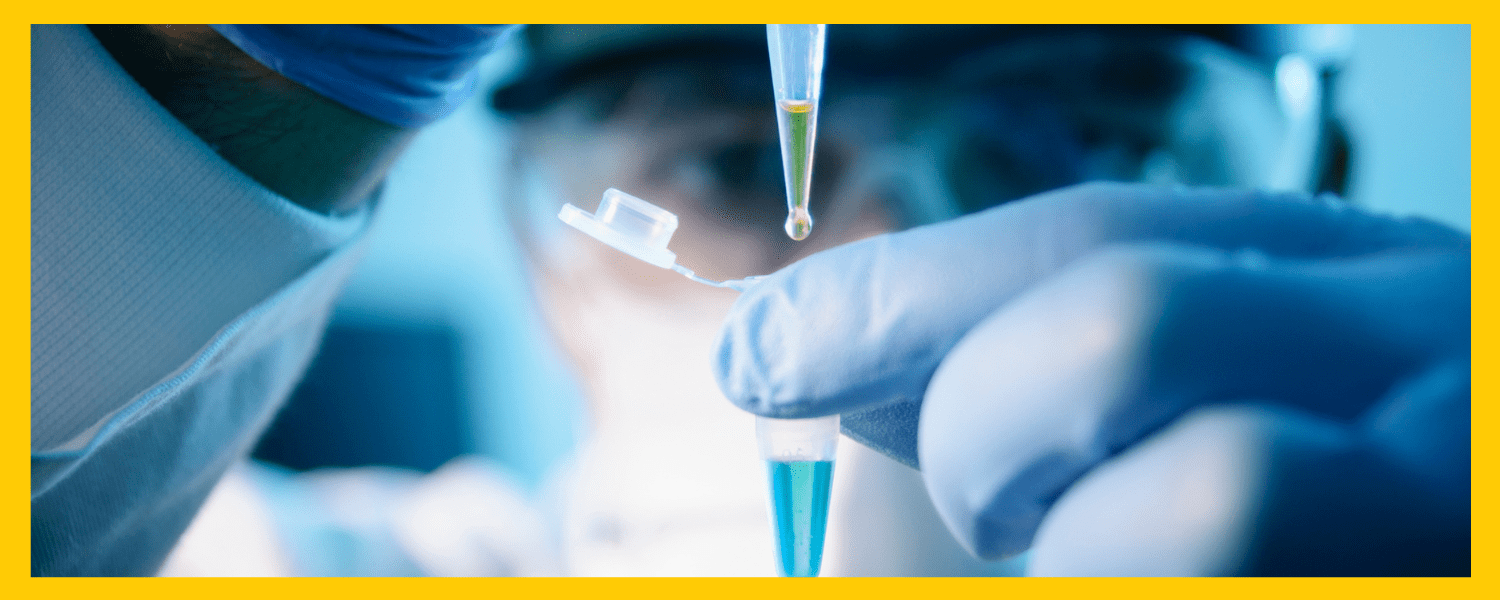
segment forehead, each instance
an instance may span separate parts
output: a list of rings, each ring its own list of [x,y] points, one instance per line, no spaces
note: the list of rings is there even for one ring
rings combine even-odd
[[[1158,27],[1106,26],[998,26],[874,25],[870,26],[830,26],[825,72],[825,97],[902,89],[945,88],[945,93],[981,92],[1007,86],[1050,87],[1076,94],[1115,89],[1138,95],[1147,90],[1172,90],[1182,69],[1178,43],[1190,33]],[[529,27],[525,40],[528,57],[520,74],[494,92],[494,105],[503,112],[522,115],[552,106],[562,95],[582,89],[639,83],[652,72],[675,71],[680,78],[654,82],[678,85],[695,100],[732,104],[764,101],[770,90],[764,26],[558,26]]]

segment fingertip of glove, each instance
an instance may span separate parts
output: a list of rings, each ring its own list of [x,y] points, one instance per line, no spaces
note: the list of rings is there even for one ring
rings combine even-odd
[[[767,415],[775,409],[768,401],[768,382],[766,375],[772,368],[761,348],[762,344],[759,338],[766,320],[767,309],[763,291],[764,284],[758,284],[745,292],[732,307],[717,338],[714,350],[713,370],[720,390],[733,404],[749,412],[760,415]]]
[[[823,403],[808,389],[811,384],[806,375],[806,341],[799,328],[804,325],[790,298],[795,292],[795,278],[780,277],[784,272],[772,276],[778,279],[759,283],[748,290],[734,304],[726,318],[713,351],[713,370],[721,391],[733,404],[751,413],[772,418],[798,418],[824,416],[832,412],[821,412]]]

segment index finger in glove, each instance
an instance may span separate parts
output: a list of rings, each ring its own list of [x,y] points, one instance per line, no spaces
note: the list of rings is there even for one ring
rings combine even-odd
[[[751,413],[780,418],[814,417],[872,407],[919,403],[938,363],[971,327],[1025,289],[1103,246],[1124,242],[1161,241],[1220,249],[1255,248],[1271,257],[1324,258],[1362,255],[1390,249],[1435,246],[1467,247],[1467,237],[1434,223],[1382,217],[1307,197],[1236,190],[1188,189],[1122,184],[1086,184],[1043,194],[953,221],[875,237],[819,253],[772,275],[744,293],[732,309],[717,343],[715,370],[721,389],[730,400]]]

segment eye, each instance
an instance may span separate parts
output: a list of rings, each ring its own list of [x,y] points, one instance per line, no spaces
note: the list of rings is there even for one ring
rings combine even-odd
[[[780,158],[776,148],[772,144],[757,142],[738,142],[724,146],[713,153],[709,160],[716,178],[725,191],[741,194],[765,193],[781,186]]]
[[[725,225],[758,226],[780,223],[781,213],[784,209],[783,185],[779,151],[775,144],[758,141],[740,141],[724,145],[707,154],[707,163],[714,182],[714,191],[705,212],[716,215],[730,222]]]
[[[1086,142],[1080,139],[1083,135],[1069,115],[1058,109],[1054,96],[1039,91],[996,88],[985,94],[969,96],[957,102],[952,113],[955,145],[944,174],[957,193],[963,212],[972,212],[1017,198],[1077,182],[1082,178]]]

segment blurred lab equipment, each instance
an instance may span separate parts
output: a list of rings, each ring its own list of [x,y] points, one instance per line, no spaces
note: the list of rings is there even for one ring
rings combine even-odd
[[[1352,49],[1353,39],[1352,26],[1336,24],[1296,25],[1278,30],[1261,40],[1278,57],[1274,70],[1277,97],[1288,121],[1286,138],[1268,189],[1298,191],[1313,193],[1330,192],[1342,195],[1347,194],[1351,147],[1336,107],[1339,80]]]

